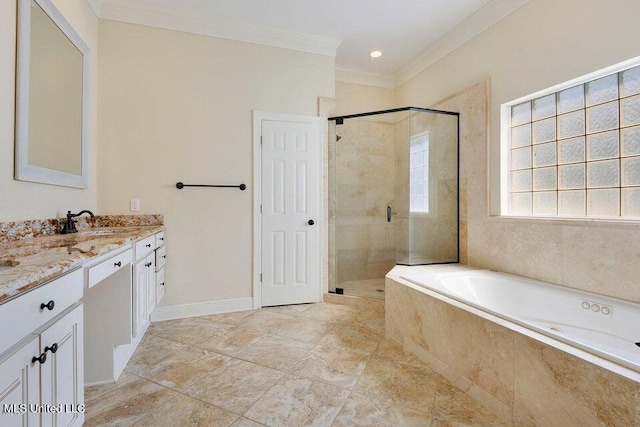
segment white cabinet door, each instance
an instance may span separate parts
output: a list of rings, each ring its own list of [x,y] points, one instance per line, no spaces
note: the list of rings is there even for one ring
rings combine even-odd
[[[83,306],[79,305],[40,334],[40,351],[47,354],[46,362],[40,365],[41,375],[41,390],[42,404],[56,407],[60,404],[61,412],[42,412],[42,426],[81,426],[84,420],[84,414],[79,410],[84,403],[84,369],[83,358],[84,354],[83,331]]]
[[[133,326],[132,324],[134,338],[139,338],[144,332],[149,322],[147,299],[148,281],[149,274],[148,273],[149,266],[148,265],[149,261],[145,258],[135,263],[133,271],[133,285],[132,289],[133,295]]]
[[[148,265],[147,269],[147,303],[148,315],[150,316],[152,312],[156,305],[156,290],[155,285],[156,281],[155,264],[155,253],[153,253],[147,256],[145,265]]]
[[[156,283],[155,260],[155,252],[150,252],[145,258],[140,260],[134,265],[133,278],[133,309],[134,313],[133,320],[133,338],[140,338],[150,323],[150,315],[156,305]]]
[[[164,295],[165,289],[165,270],[166,269],[162,268],[156,273],[156,305],[159,304]]]
[[[1,409],[7,408],[11,411],[0,410],[0,425],[4,427],[23,426],[35,426],[39,424],[40,414],[28,411],[29,404],[39,404],[39,373],[40,365],[39,361],[32,362],[33,357],[40,357],[38,336],[34,336],[28,343],[4,360],[0,360],[0,401]]]

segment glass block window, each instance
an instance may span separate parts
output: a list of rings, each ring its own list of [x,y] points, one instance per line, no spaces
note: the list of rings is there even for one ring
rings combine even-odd
[[[425,133],[411,137],[410,142],[410,212],[425,213],[429,213],[429,140],[428,133]]]
[[[512,215],[532,216],[609,217],[640,217],[640,66],[629,68],[620,67],[604,76],[602,71],[596,78],[575,80],[569,85],[562,85],[521,100],[503,105],[503,135],[507,136],[508,143],[503,142],[503,162],[507,161],[508,167],[502,167],[503,187],[509,197],[503,197],[503,203],[508,201],[508,207],[502,211]]]

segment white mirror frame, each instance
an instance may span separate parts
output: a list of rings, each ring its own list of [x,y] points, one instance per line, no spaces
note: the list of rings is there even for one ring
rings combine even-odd
[[[88,151],[87,126],[89,47],[50,0],[18,0],[16,84],[15,176],[16,180],[79,188],[88,188]],[[29,87],[31,8],[31,1],[36,2],[42,9],[62,31],[82,54],[82,88],[81,175],[77,175],[33,165],[28,163],[29,141]]]

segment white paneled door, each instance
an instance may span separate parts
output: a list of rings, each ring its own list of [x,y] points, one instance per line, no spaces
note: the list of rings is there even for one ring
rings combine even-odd
[[[267,306],[315,302],[320,300],[320,266],[321,262],[320,245],[320,156],[321,156],[319,118],[306,118],[306,121],[284,120],[261,120],[261,276],[261,306]]]

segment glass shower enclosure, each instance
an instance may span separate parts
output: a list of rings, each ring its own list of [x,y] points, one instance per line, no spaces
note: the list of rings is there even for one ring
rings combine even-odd
[[[384,277],[396,265],[417,265],[459,262],[459,113],[412,107],[396,109],[329,118],[329,291],[334,293],[363,297],[384,298]]]

